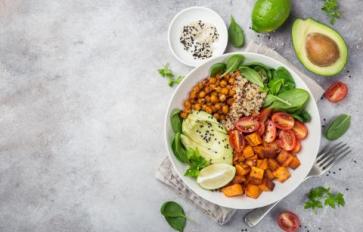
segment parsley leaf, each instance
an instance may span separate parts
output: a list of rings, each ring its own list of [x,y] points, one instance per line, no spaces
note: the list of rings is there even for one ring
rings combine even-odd
[[[320,186],[310,190],[308,194],[308,199],[304,204],[304,209],[311,209],[316,213],[318,208],[323,208],[322,200],[324,200],[324,205],[335,209],[337,205],[338,206],[344,206],[345,202],[344,197],[342,193],[332,193],[329,188],[326,188],[322,186]]]
[[[340,18],[341,14],[341,13],[339,10],[338,0],[324,0],[324,4],[321,10],[324,11],[329,18],[332,25],[336,22],[336,19]]]
[[[183,78],[184,77],[180,75],[176,76],[175,75],[169,67],[169,65],[167,62],[162,68],[158,69],[158,71],[160,75],[168,80],[168,85],[171,87],[180,83]]]
[[[189,167],[186,171],[184,175],[187,176],[193,177],[194,178],[198,177],[199,173],[199,171],[208,165],[208,163],[200,154],[198,150],[199,149],[187,149],[187,155],[189,162]]]

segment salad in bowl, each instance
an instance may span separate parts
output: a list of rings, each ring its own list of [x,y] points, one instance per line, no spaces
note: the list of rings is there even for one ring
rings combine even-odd
[[[252,53],[232,53],[210,60],[192,71],[180,85],[171,101],[166,121],[166,138],[171,160],[178,173],[185,183],[195,192],[207,200],[226,207],[242,209],[261,207],[279,200],[288,194],[300,184],[311,168],[317,153],[320,141],[320,122],[318,110],[310,91],[299,77],[281,63],[268,57]]]

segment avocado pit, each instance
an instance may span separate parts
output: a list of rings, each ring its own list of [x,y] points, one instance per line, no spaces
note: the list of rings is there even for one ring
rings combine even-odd
[[[306,50],[308,58],[312,63],[318,66],[323,67],[330,66],[336,62],[339,59],[340,55],[339,49],[337,43],[329,37],[323,34],[314,32],[315,33],[309,33],[306,38]]]

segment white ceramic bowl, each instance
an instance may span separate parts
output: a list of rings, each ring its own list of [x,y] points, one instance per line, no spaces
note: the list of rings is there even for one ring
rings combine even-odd
[[[236,52],[223,55],[212,59],[191,71],[178,86],[173,95],[169,104],[165,120],[165,142],[169,157],[177,173],[189,188],[198,195],[207,200],[218,205],[230,208],[239,209],[249,209],[261,207],[271,204],[283,198],[289,194],[302,183],[310,170],[316,158],[320,144],[321,134],[320,116],[318,109],[311,92],[301,78],[293,71],[278,61],[266,56],[254,53],[240,52]],[[246,197],[239,197],[229,198],[224,196],[222,192],[204,190],[198,185],[194,179],[184,176],[187,166],[176,159],[171,149],[171,141],[173,134],[169,120],[172,109],[177,108],[181,109],[183,100],[187,98],[188,93],[195,84],[202,79],[208,76],[208,71],[211,65],[218,62],[222,62],[227,58],[234,54],[242,54],[246,58],[244,63],[253,62],[259,62],[271,67],[276,68],[283,65],[292,75],[296,83],[297,87],[302,88],[308,91],[311,97],[306,109],[312,115],[312,119],[307,125],[309,132],[308,137],[302,141],[302,150],[298,155],[301,162],[300,167],[295,170],[291,171],[291,177],[283,183],[275,182],[276,186],[272,192],[263,192],[258,199],[254,199]]]
[[[200,20],[204,22],[209,23],[215,26],[219,34],[219,39],[212,44],[213,54],[211,58],[219,56],[223,54],[227,46],[228,40],[228,32],[225,23],[221,17],[214,11],[208,8],[204,7],[191,7],[182,10],[173,18],[169,26],[168,33],[168,42],[170,50],[177,60],[186,65],[194,67],[199,65],[203,63],[209,59],[193,59],[192,54],[184,50],[183,46],[180,42],[180,35],[184,26],[192,22]]]

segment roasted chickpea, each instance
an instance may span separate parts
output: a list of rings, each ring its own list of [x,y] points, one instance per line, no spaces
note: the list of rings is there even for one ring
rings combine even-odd
[[[212,112],[212,108],[210,106],[206,106],[205,110],[206,112],[211,114]]]
[[[228,98],[227,100],[227,104],[231,106],[233,104],[234,100],[233,98]]]
[[[190,108],[191,106],[191,102],[189,100],[185,100],[183,105],[184,105],[185,108]]]
[[[218,98],[216,94],[212,94],[214,95],[211,95],[211,102],[213,103],[217,103],[218,102]]]
[[[226,99],[227,98],[226,95],[222,94],[220,95],[219,96],[219,100],[222,102],[224,102]]]
[[[235,83],[235,79],[232,77],[228,79],[228,83],[230,84],[234,84]]]
[[[224,115],[220,115],[219,119],[220,117],[220,121],[221,121],[225,120],[226,116]]]
[[[207,94],[203,91],[199,92],[198,98],[199,97],[200,98],[204,98],[206,95]]]
[[[220,115],[218,113],[214,113],[213,115],[215,119],[216,118],[218,121],[220,119]]]
[[[211,100],[211,95],[210,97],[209,95],[205,97],[206,102],[210,102]]]
[[[197,103],[202,104],[203,104],[207,101],[206,100],[205,98],[199,98],[197,101]]]
[[[227,85],[227,84],[226,80],[221,80],[220,85],[222,87],[226,87]]]
[[[226,105],[225,104],[222,108],[222,112],[226,114],[228,113],[229,109],[230,108]]]
[[[225,95],[227,95],[229,92],[228,88],[224,87],[223,89],[222,87],[221,93]]]
[[[188,114],[188,113],[184,111],[180,113],[180,115],[183,119],[187,118]]]
[[[233,88],[229,90],[229,96],[233,96],[237,93],[236,92]]]
[[[190,98],[192,99],[196,98],[197,94],[195,91],[191,91],[189,95]]]
[[[214,106],[216,110],[220,110],[222,107],[223,106],[219,103],[215,104]]]
[[[212,84],[216,83],[217,79],[215,77],[211,77],[210,79],[209,77],[209,82]]]
[[[193,105],[193,109],[197,111],[199,111],[201,108],[201,106],[198,102],[197,104]]]

